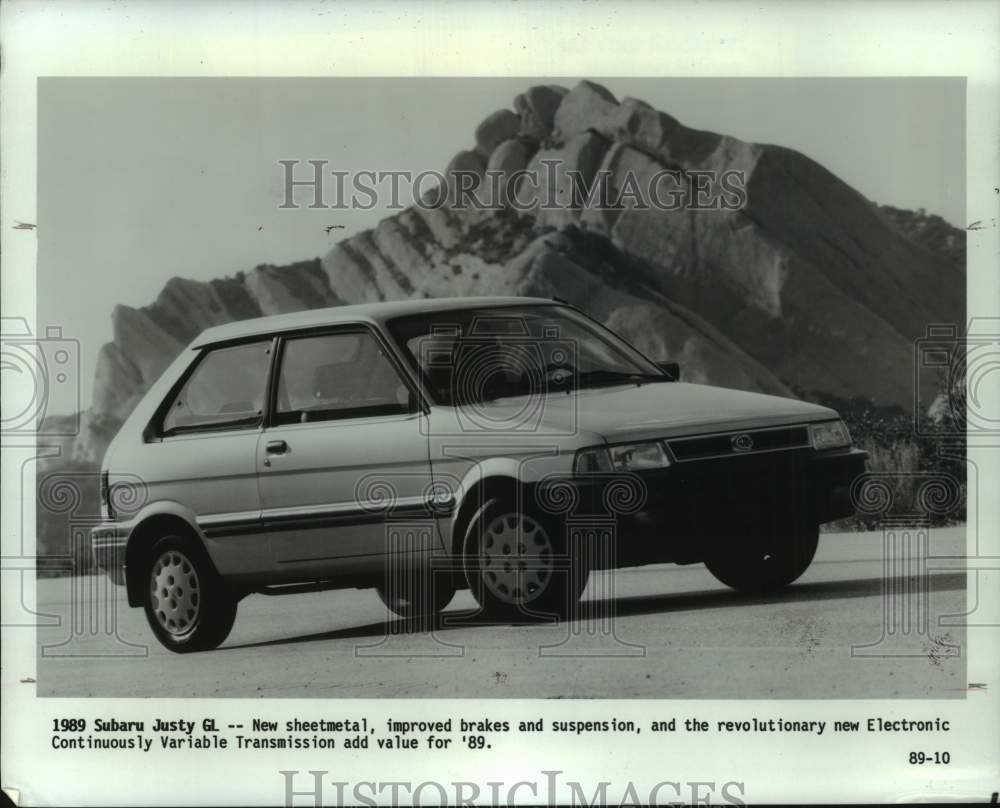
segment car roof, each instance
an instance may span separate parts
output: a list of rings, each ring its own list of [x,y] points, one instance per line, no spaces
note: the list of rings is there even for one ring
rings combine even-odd
[[[555,305],[560,302],[543,298],[507,296],[483,296],[428,299],[416,299],[337,306],[236,321],[206,329],[189,346],[194,348],[261,335],[341,324],[362,323],[381,325],[390,319],[402,316],[485,307],[546,304]]]

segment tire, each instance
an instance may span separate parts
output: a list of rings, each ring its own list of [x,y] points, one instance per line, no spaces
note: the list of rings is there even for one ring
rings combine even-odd
[[[524,512],[511,499],[497,498],[486,503],[469,525],[463,551],[463,563],[469,588],[479,604],[488,615],[505,620],[533,620],[569,617],[574,613],[590,574],[583,553],[566,546],[562,528],[557,519]]]
[[[432,616],[437,614],[444,610],[454,597],[456,589],[450,582],[446,582],[443,578],[436,580],[433,587],[420,587],[420,591],[415,593],[405,592],[395,592],[391,595],[385,586],[376,586],[376,591],[387,608],[400,617],[409,618]]]
[[[799,578],[811,564],[818,546],[819,526],[815,523],[786,525],[753,537],[744,545],[738,547],[730,546],[705,562],[708,569],[719,581],[738,591],[750,593],[763,594],[777,591],[787,586]]]
[[[173,534],[156,539],[147,555],[143,576],[145,614],[153,633],[164,647],[176,654],[214,649],[227,638],[235,620],[238,601],[226,588],[200,543],[189,537]]]

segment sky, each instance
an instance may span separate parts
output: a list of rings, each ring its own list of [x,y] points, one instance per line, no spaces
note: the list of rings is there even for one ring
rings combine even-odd
[[[392,211],[280,209],[284,193],[282,160],[327,160],[329,170],[443,170],[457,151],[473,146],[475,126],[494,110],[512,107],[513,97],[534,83],[576,84],[580,77],[553,78],[374,79],[336,78],[253,79],[43,78],[38,83],[38,327],[60,326],[65,337],[80,341],[80,406],[89,406],[97,352],[111,337],[110,313],[117,303],[138,307],[152,302],[167,280],[175,275],[201,280],[231,275],[263,263],[281,264],[324,255],[339,239],[376,224]],[[593,78],[619,97],[638,97],[691,127],[800,150],[877,203],[937,213],[956,226],[965,227],[965,80],[944,78],[827,79]],[[71,411],[75,401],[51,401],[49,413]]]

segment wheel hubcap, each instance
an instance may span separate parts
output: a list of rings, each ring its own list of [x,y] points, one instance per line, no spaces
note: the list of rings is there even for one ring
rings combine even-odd
[[[534,520],[527,516],[512,513],[495,518],[489,523],[483,536],[479,552],[479,564],[483,581],[493,595],[506,603],[525,603],[532,600],[544,591],[552,576],[554,563],[552,544],[546,531]]]
[[[160,625],[171,635],[182,635],[189,632],[196,624],[200,610],[200,588],[198,576],[190,560],[182,552],[171,550],[161,555],[153,566],[150,582],[152,609]]]

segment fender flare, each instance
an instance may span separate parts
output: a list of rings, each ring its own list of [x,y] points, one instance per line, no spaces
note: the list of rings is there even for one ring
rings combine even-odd
[[[474,463],[458,483],[453,494],[455,500],[449,523],[450,551],[455,554],[464,554],[467,528],[474,522],[474,517],[480,513],[487,500],[477,501],[481,496],[481,488],[484,484],[489,485],[492,480],[496,484],[515,488],[525,485],[519,472],[521,465],[515,458],[491,457],[480,462]]]
[[[202,531],[198,527],[196,516],[190,509],[174,501],[164,501],[147,504],[136,515],[126,541],[124,562],[126,591],[128,604],[133,607],[142,605],[142,593],[145,585],[137,579],[144,546],[155,536],[172,525],[174,529],[185,530],[201,544],[210,560]]]
[[[469,579],[468,567],[464,562],[465,557],[468,555],[470,538],[473,532],[473,528],[485,512],[496,503],[499,501],[499,497],[491,497],[484,500],[480,505],[470,516],[467,522],[464,526],[463,535],[461,543],[461,552],[460,557],[462,561],[461,575],[466,587],[471,589],[472,585]]]

